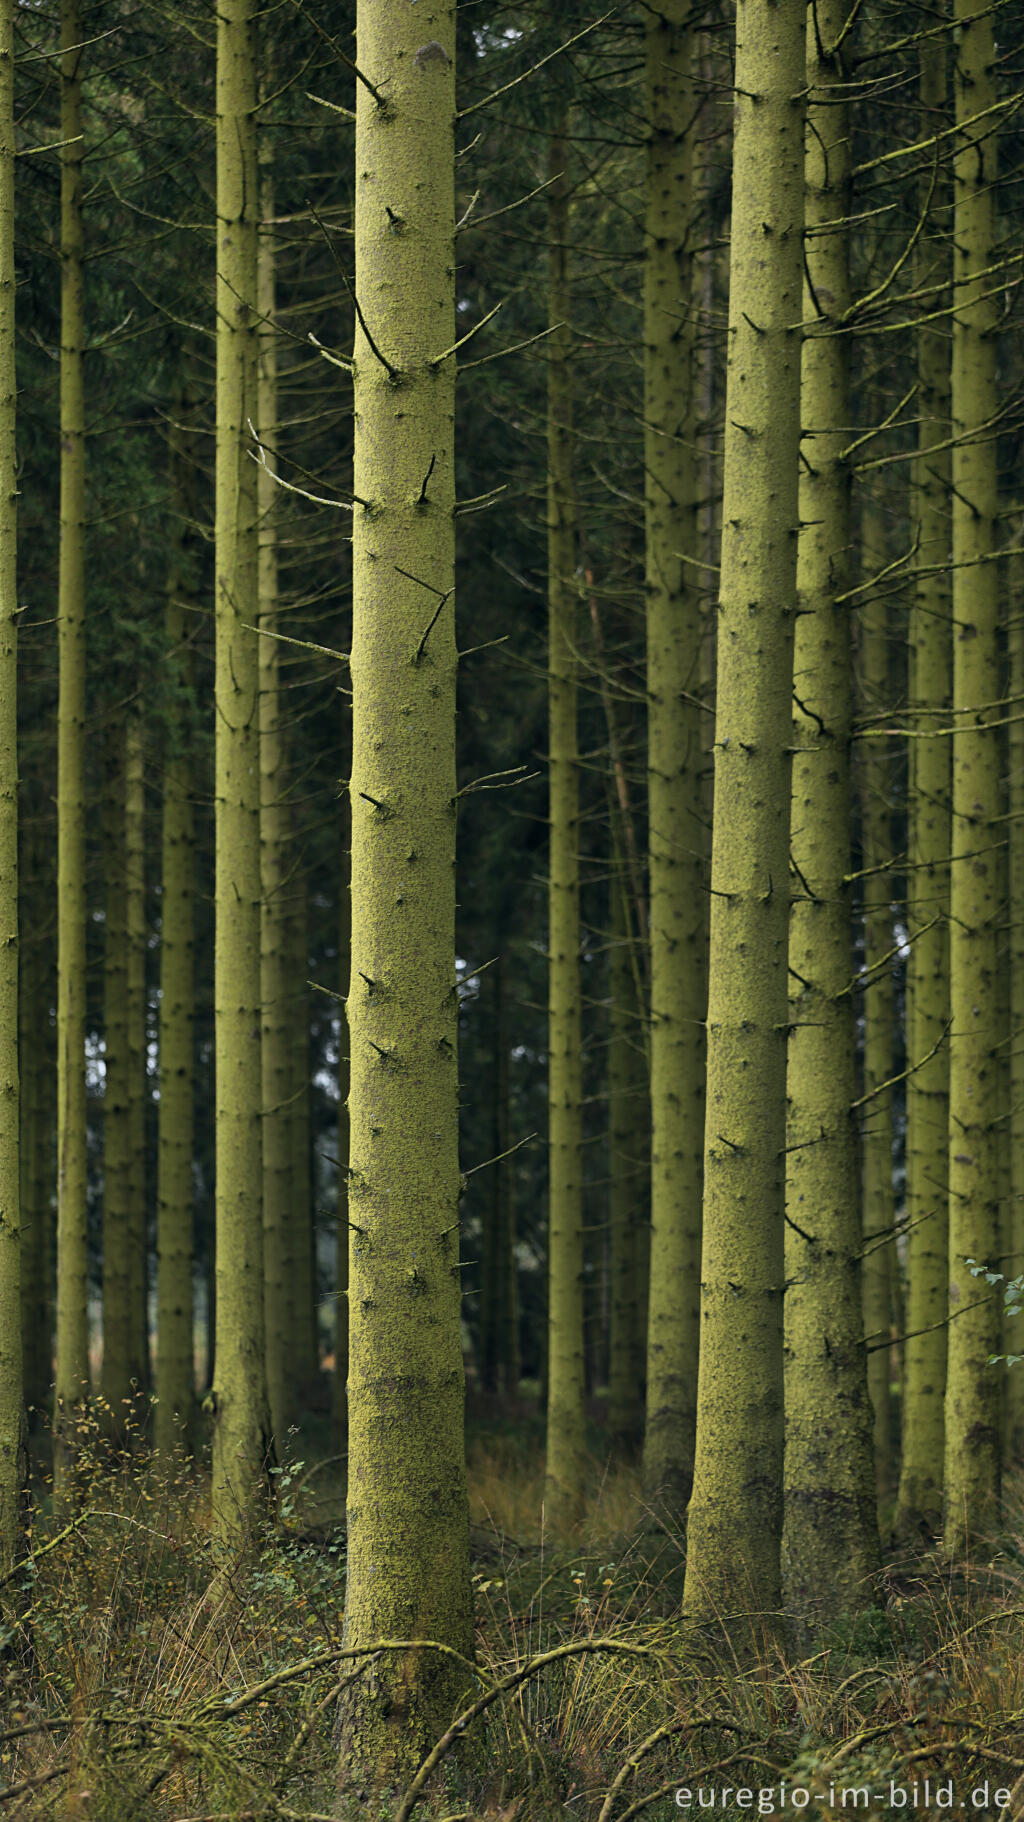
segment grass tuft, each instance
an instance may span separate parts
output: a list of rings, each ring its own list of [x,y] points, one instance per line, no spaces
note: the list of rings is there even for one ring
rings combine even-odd
[[[1024,1798],[1024,1489],[1015,1486],[1006,1501],[1007,1531],[988,1555],[952,1568],[929,1556],[893,1562],[885,1577],[885,1603],[849,1619],[838,1616],[812,1652],[797,1656],[771,1638],[745,1659],[725,1657],[686,1633],[679,1618],[684,1537],[645,1510],[635,1467],[594,1463],[583,1524],[569,1537],[552,1536],[542,1515],[543,1467],[536,1430],[519,1436],[493,1425],[473,1433],[469,1453],[481,1712],[419,1794],[359,1808],[360,1822],[496,1822],[633,1822],[678,1818],[677,1788],[692,1790],[691,1814],[704,1816],[696,1792],[717,1792],[714,1816],[894,1817],[889,1786],[908,1792],[903,1822],[924,1813],[923,1782],[952,1789],[952,1813],[1016,1819]],[[33,1566],[22,1568],[16,1588],[33,1651],[0,1650],[0,1814],[103,1822],[231,1822],[338,1818],[331,1729],[339,1685],[354,1667],[339,1656],[344,1600],[343,1491],[330,1459],[284,1469],[278,1515],[227,1587],[212,1572],[204,1473],[183,1456],[162,1467],[146,1457],[138,1433],[112,1444],[109,1414],[96,1412],[82,1451],[80,1520],[64,1525],[40,1502]],[[803,1812],[778,1799],[781,1786],[809,1791]]]

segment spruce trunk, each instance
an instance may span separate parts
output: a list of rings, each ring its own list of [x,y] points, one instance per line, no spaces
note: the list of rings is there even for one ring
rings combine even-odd
[[[893,1181],[893,1093],[886,1085],[894,1076],[895,1007],[893,969],[895,934],[891,903],[890,743],[881,737],[861,741],[858,772],[862,842],[864,962],[863,1023],[863,1088],[865,1100],[861,1118],[861,1145],[863,1264],[863,1311],[869,1393],[873,1416],[876,1493],[880,1501],[889,1495],[894,1440],[891,1383],[891,1316],[895,1274],[900,1269],[894,1242],[895,1200]],[[867,715],[883,713],[892,706],[885,600],[869,599],[861,609],[860,642],[861,701]],[[861,522],[868,580],[881,572],[884,561],[873,508],[869,504]]]
[[[463,1426],[464,1377],[461,1351],[455,889],[454,378],[454,0],[428,0],[398,10],[380,0],[359,0],[357,37],[358,66],[377,91],[358,84],[355,205],[356,294],[360,305],[354,352],[352,895],[351,971],[348,998],[351,1085],[348,1577],[343,1644],[366,1650],[379,1638],[439,1641],[455,1655],[419,1648],[382,1655],[345,1695],[339,1721],[341,1787],[393,1786],[443,1730],[469,1686],[473,1644]]]
[[[779,1606],[783,1452],[783,1248],[793,631],[797,546],[803,195],[804,6],[798,0],[741,0],[736,27],[736,101],[718,652],[709,975],[707,1092],[702,1261],[702,1311],[694,1483],[690,1506],[684,1606],[690,1616],[711,1621],[741,1610],[769,1611]]]
[[[251,0],[224,0],[217,17],[217,402],[215,514],[215,796],[215,1023],[216,1315],[212,1502],[215,1539],[233,1550],[243,1543],[258,1509],[269,1425],[265,1384],[263,1304],[259,934],[260,904],[257,607],[257,529],[256,466],[250,458],[248,424],[256,411],[256,235],[258,203],[255,128],[254,18]]]
[[[1008,638],[1010,667],[1009,696],[1014,706],[1008,731],[1009,748],[1008,857],[1010,920],[1009,926],[1010,1006],[1010,1174],[1007,1231],[1003,1249],[1009,1260],[1004,1269],[1009,1278],[1024,1276],[1024,720],[1020,705],[1024,704],[1024,592],[1020,588],[1018,556],[1011,600],[1011,615]],[[1016,1361],[1008,1372],[1006,1391],[1006,1425],[1008,1454],[1013,1461],[1024,1459],[1024,1362]],[[1024,1315],[1005,1322],[1003,1344],[1008,1353],[1024,1355]]]
[[[691,75],[693,23],[687,0],[671,0],[646,14],[647,165],[644,252],[644,421],[651,997],[651,1223],[643,1486],[679,1520],[692,1483],[697,1387],[707,987],[705,850],[706,818],[701,786],[702,732],[698,699],[703,619],[696,570],[685,561],[696,554],[698,535],[694,348],[689,316],[680,305],[692,289],[694,90]]]
[[[950,896],[949,1321],[945,1422],[945,1549],[955,1555],[994,1514],[1000,1484],[999,1379],[989,1363],[1000,1342],[1000,1298],[970,1264],[999,1268],[999,996],[996,932],[999,914],[1000,753],[996,703],[1000,696],[996,543],[997,447],[989,425],[997,409],[996,344],[997,301],[988,275],[996,257],[996,141],[988,120],[962,130],[954,162],[954,298],[952,372],[953,707],[954,711]],[[979,15],[968,0],[957,0],[955,92],[958,120],[991,109],[996,99],[993,15]]]
[[[126,707],[124,726],[124,880],[126,1020],[127,1024],[126,1139],[128,1162],[127,1215],[129,1325],[128,1334],[129,1378],[134,1401],[148,1390],[150,1379],[146,1173],[147,1028],[145,982],[146,942],[145,915],[145,822],[143,716],[138,694]]]
[[[104,758],[103,863],[105,887],[104,954],[103,1237],[102,1367],[101,1382],[106,1420],[115,1436],[124,1437],[131,1403],[130,1168],[128,1109],[129,1096],[125,807],[125,742],[120,703],[114,706],[115,719],[107,730]]]
[[[81,68],[83,33],[78,0],[61,0],[61,348],[60,371],[60,527],[58,593],[59,676],[57,782],[58,863],[57,1138],[57,1284],[54,1472],[57,1495],[67,1493],[77,1415],[89,1390],[85,1037],[86,933],[85,858],[85,586],[84,553],[85,487],[83,240],[83,162]]]
[[[17,515],[14,217],[15,122],[14,111],[14,0],[6,0],[0,11],[0,1078],[5,1086],[0,1108],[0,1578],[7,1578],[22,1554],[22,1503],[27,1484],[27,1467],[21,1320],[20,1229],[18,950],[17,570]],[[6,1607],[11,1591],[0,1583],[0,1605]]]
[[[311,1152],[310,1055],[308,963],[309,927],[308,884],[304,854],[296,842],[292,862],[293,877],[291,897],[289,968],[290,999],[288,1017],[291,1053],[290,1122],[292,1219],[295,1232],[292,1247],[292,1348],[295,1378],[304,1402],[319,1384],[318,1274],[316,1252],[316,1220]]]
[[[951,753],[949,740],[936,732],[948,726],[952,684],[949,451],[950,413],[949,333],[945,319],[922,323],[917,333],[919,400],[918,454],[913,476],[918,565],[910,611],[910,706],[913,711],[909,766],[907,1028],[906,1153],[907,1296],[901,1466],[896,1529],[908,1537],[935,1534],[942,1520],[949,1209],[949,934]],[[946,104],[946,48],[941,36],[921,45],[920,95],[929,118],[941,120]],[[918,267],[920,283],[933,283],[947,273],[948,242],[937,226],[924,236]],[[949,300],[940,292],[931,308],[937,309]]]
[[[801,381],[802,452],[795,650],[791,845],[794,875],[789,944],[791,1021],[787,1073],[789,1112],[786,1161],[785,1446],[783,1577],[786,1608],[804,1626],[872,1605],[879,1560],[871,1418],[863,1338],[855,1085],[856,1037],[852,997],[851,810],[850,752],[853,690],[850,621],[851,475],[843,451],[851,420],[849,339],[836,331],[849,305],[850,121],[845,101],[846,61],[836,48],[848,16],[841,0],[820,0],[807,25],[808,124],[805,167],[806,273]]]
[[[640,1115],[646,1088],[641,1022],[638,1015],[630,947],[627,891],[623,857],[613,836],[613,869],[610,883],[611,929],[609,958],[610,1022],[607,1069],[609,1176],[608,1200],[610,1300],[608,1431],[613,1447],[634,1451],[643,1433],[643,1371],[641,1336],[639,1232],[645,1211],[638,1142],[646,1124]]]
[[[338,1096],[337,1135],[337,1209],[336,1226],[337,1248],[334,1317],[334,1371],[332,1409],[335,1438],[343,1447],[347,1437],[348,1415],[349,1313],[348,1308],[349,1232],[349,1032],[345,1000],[350,968],[351,942],[351,905],[350,882],[351,860],[350,807],[347,791],[342,802],[343,833],[341,842],[338,905],[338,1007],[339,1011],[337,1080]]]
[[[301,1241],[300,1211],[293,1198],[292,1159],[293,1088],[291,959],[289,936],[292,851],[286,739],[280,685],[281,646],[278,631],[277,485],[269,454],[258,475],[259,543],[259,706],[261,890],[260,933],[264,1299],[267,1385],[273,1434],[280,1454],[298,1406],[295,1364],[294,1253]],[[260,140],[261,222],[258,253],[258,424],[260,437],[270,450],[278,447],[277,354],[273,170],[267,133]]]
[[[25,1400],[31,1426],[36,1427],[46,1411],[52,1386],[51,1179],[46,1166],[48,1131],[45,1087],[51,1081],[48,1036],[48,974],[49,934],[45,919],[35,914],[42,900],[34,896],[28,905],[21,890],[19,953],[20,1240],[22,1340]],[[34,831],[24,844],[21,880],[40,882],[40,844]]]
[[[193,1283],[193,1197],[195,929],[195,818],[186,691],[192,676],[185,647],[185,565],[179,564],[168,591],[164,629],[179,692],[165,737],[161,866],[161,905],[158,1138],[157,1143],[157,1255],[156,1447],[165,1452],[191,1440],[194,1400]],[[185,453],[174,432],[170,456],[172,496],[182,518],[186,510]]]
[[[547,511],[548,515],[549,915],[549,1171],[546,1515],[556,1533],[572,1526],[581,1516],[585,1469],[584,1249],[583,1235],[579,831],[579,781],[577,725],[575,542],[572,473],[572,389],[568,248],[570,217],[568,150],[563,110],[550,143],[548,171],[548,303],[553,332],[548,337]]]

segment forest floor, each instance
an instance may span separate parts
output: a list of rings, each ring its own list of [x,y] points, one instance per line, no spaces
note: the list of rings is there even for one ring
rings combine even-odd
[[[415,1809],[420,1822],[663,1821],[684,1814],[830,1819],[847,1813],[900,1822],[955,1813],[1015,1822],[1024,1814],[1024,1484],[1010,1490],[1004,1532],[989,1551],[952,1570],[933,1554],[891,1559],[880,1606],[834,1627],[808,1651],[790,1652],[768,1635],[744,1657],[711,1653],[679,1628],[684,1538],[644,1510],[636,1468],[603,1462],[597,1429],[584,1524],[572,1538],[551,1537],[542,1526],[542,1424],[529,1411],[472,1422],[468,1439],[480,1685],[519,1677]],[[337,1816],[332,1722],[345,1588],[342,1467],[315,1421],[277,1477],[279,1515],[233,1588],[213,1597],[203,1478],[183,1463],[174,1474],[111,1464],[99,1443],[80,1521],[63,1532],[42,1504],[37,1522],[35,1570],[17,1588],[31,1623],[33,1660],[0,1654],[0,1816],[105,1822],[240,1822]],[[400,1801],[378,1798],[358,1807],[361,1818],[392,1822]]]

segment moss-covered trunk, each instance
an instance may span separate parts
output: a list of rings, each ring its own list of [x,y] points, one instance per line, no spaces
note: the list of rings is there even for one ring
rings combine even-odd
[[[998,307],[988,276],[996,253],[996,140],[987,120],[960,133],[954,164],[953,244],[957,309],[953,317],[952,402],[953,707],[954,713],[950,894],[949,1313],[945,1427],[945,1548],[955,1554],[994,1512],[1000,1479],[999,1380],[987,1362],[1000,1346],[1000,1304],[996,1292],[972,1274],[967,1260],[990,1264],[999,1259],[999,1104],[997,922],[999,914],[1000,756],[996,703],[1000,695],[997,565],[991,560],[996,544],[997,446],[988,426],[998,406],[995,329]],[[954,88],[959,121],[991,108],[996,98],[994,27],[991,14],[979,16],[968,0],[957,0]]]
[[[384,100],[360,83],[357,102],[355,216],[356,292],[360,304],[353,363],[355,415],[353,562],[352,938],[348,1014],[350,1038],[350,1332],[346,1648],[368,1649],[376,1639],[437,1640],[467,1658],[473,1651],[463,1427],[464,1383],[460,1330],[454,858],[455,848],[454,403],[454,0],[423,0],[414,8],[359,0],[357,62]],[[380,1657],[346,1695],[340,1721],[342,1787],[393,1784],[444,1727],[470,1680],[460,1658],[413,1648]]]
[[[548,308],[553,331],[547,339],[548,376],[547,485],[548,538],[549,874],[548,914],[549,978],[549,1160],[547,1420],[546,1510],[556,1531],[580,1517],[585,1473],[584,1248],[583,1230],[581,1008],[579,945],[579,789],[576,656],[575,516],[572,479],[572,394],[569,263],[570,201],[565,106],[561,105],[550,144],[548,168]]]
[[[736,30],[736,101],[718,651],[709,979],[707,1093],[702,1261],[702,1312],[694,1485],[690,1506],[684,1604],[689,1615],[710,1620],[750,1607],[770,1611],[779,1605],[783,1450],[783,1247],[793,619],[796,581],[803,213],[804,7],[799,0],[740,0]]]
[[[835,49],[848,17],[842,0],[820,0],[807,26],[808,123],[805,166],[806,260],[801,395],[803,425],[794,678],[794,743],[791,838],[794,876],[789,945],[791,1023],[787,1075],[789,1110],[786,1165],[785,1444],[783,1579],[787,1610],[806,1623],[872,1605],[879,1558],[871,1416],[863,1338],[855,1085],[855,1021],[850,989],[852,973],[850,742],[853,700],[850,621],[851,475],[843,453],[851,423],[850,340],[835,331],[849,305],[850,121],[845,99],[846,59]]]
[[[948,323],[943,318],[921,325],[917,334],[919,401],[918,456],[913,470],[913,512],[918,542],[918,568],[910,610],[910,704],[913,714],[909,756],[907,929],[912,939],[907,969],[907,1030],[906,1147],[907,1297],[901,1463],[896,1528],[907,1536],[936,1531],[941,1523],[948,1287],[949,931],[951,750],[947,737],[934,737],[937,729],[948,726],[952,681],[950,543],[951,535],[950,448],[950,372]],[[940,123],[947,105],[946,46],[940,36],[921,45],[920,95],[930,117]],[[951,253],[938,216],[923,237],[918,269],[921,283],[944,279]],[[933,309],[946,301],[940,291]]]
[[[215,518],[215,794],[216,1331],[214,1381],[213,1518],[218,1542],[235,1546],[243,1540],[257,1508],[268,1433],[263,1324],[259,930],[260,904],[258,711],[256,467],[250,456],[248,425],[256,411],[256,237],[258,204],[255,135],[256,96],[252,0],[225,0],[217,16],[217,399]]]
[[[63,1492],[73,1452],[76,1412],[89,1390],[86,1174],[85,977],[85,587],[84,554],[85,488],[83,237],[82,45],[84,36],[78,0],[63,0],[61,11],[61,348],[60,371],[60,529],[58,589],[59,692],[57,750],[58,887],[57,1114],[57,1260],[55,1486]]]
[[[702,734],[698,697],[702,626],[697,571],[684,560],[696,554],[698,532],[695,445],[695,357],[689,315],[680,304],[692,291],[694,90],[691,76],[693,16],[685,0],[671,0],[646,13],[645,103],[647,122],[644,252],[644,421],[651,999],[651,1233],[643,1474],[646,1493],[681,1516],[692,1480],[697,1388],[705,1043],[703,1023],[707,1007],[706,948],[705,809],[701,794]]]

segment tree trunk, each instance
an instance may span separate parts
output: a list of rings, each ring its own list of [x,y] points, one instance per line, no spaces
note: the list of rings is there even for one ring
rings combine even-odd
[[[49,1131],[46,1087],[53,1084],[48,1038],[49,983],[47,979],[50,935],[43,912],[41,844],[35,828],[26,831],[22,854],[21,879],[35,887],[31,900],[19,892],[21,928],[19,941],[20,1215],[21,1293],[24,1396],[32,1427],[40,1423],[48,1407],[53,1381],[51,1179],[47,1164]]]
[[[105,893],[104,949],[103,1236],[102,1366],[101,1381],[106,1420],[114,1436],[124,1438],[132,1401],[131,1378],[131,1331],[132,1315],[130,1249],[131,1158],[128,1127],[129,1073],[129,1019],[127,969],[126,857],[125,826],[125,732],[117,703],[113,712],[118,718],[108,726],[104,747],[103,862]]]
[[[785,1455],[783,1577],[786,1610],[806,1627],[873,1604],[879,1562],[871,1415],[864,1348],[860,1258],[862,1248],[855,1112],[856,1036],[852,995],[851,810],[850,750],[853,694],[849,602],[851,533],[850,468],[843,455],[851,421],[849,338],[836,332],[850,303],[849,240],[851,140],[844,57],[835,50],[848,16],[842,0],[820,0],[807,24],[808,123],[805,170],[806,248],[805,318],[810,322],[802,352],[801,415],[805,426],[799,487],[798,618],[795,639],[791,847],[795,876],[789,938],[790,992],[785,1263]]]
[[[647,1386],[643,1476],[647,1498],[664,1502],[675,1520],[681,1518],[692,1482],[697,1386],[707,986],[706,927],[706,822],[701,783],[703,748],[699,691],[702,624],[698,571],[684,560],[698,551],[695,372],[693,336],[682,300],[689,296],[694,252],[692,14],[685,0],[664,3],[646,14],[647,147],[644,294],[644,420],[651,991],[651,1251],[647,1349]]]
[[[171,577],[166,606],[166,642],[179,692],[165,736],[162,825],[158,1139],[157,1144],[157,1244],[158,1260],[155,1442],[162,1452],[191,1441],[195,1388],[193,1328],[193,1192],[195,932],[195,828],[188,692],[192,670],[185,644],[185,600],[188,583],[183,562],[183,533],[179,532],[177,566]],[[188,517],[188,487],[180,433],[171,432],[171,493],[180,522]]]
[[[342,803],[343,830],[340,857],[338,953],[339,1028],[338,1032],[337,1201],[337,1252],[334,1319],[335,1355],[333,1390],[333,1421],[336,1440],[343,1446],[347,1438],[348,1418],[349,1309],[348,1304],[349,1231],[349,1104],[350,1052],[348,1023],[345,999],[350,969],[351,943],[351,902],[350,883],[351,861],[350,807],[347,794]]]
[[[993,1514],[999,1491],[999,1382],[988,1361],[999,1348],[1001,1298],[967,1264],[999,1266],[998,1034],[1000,985],[997,970],[999,799],[999,709],[998,572],[996,562],[997,446],[988,425],[998,406],[995,327],[998,311],[988,274],[995,258],[996,141],[988,120],[963,130],[955,157],[953,231],[956,310],[953,317],[952,397],[953,577],[953,763],[950,898],[950,934],[949,1323],[945,1420],[945,1549],[955,1555]],[[958,35],[954,84],[958,120],[991,108],[996,96],[993,19],[956,0]]]
[[[876,1495],[881,1502],[889,1496],[894,1442],[891,1385],[892,1362],[890,1345],[893,1279],[899,1268],[894,1239],[895,1199],[893,1180],[893,1094],[884,1085],[894,1077],[895,1004],[892,957],[896,938],[892,909],[890,786],[891,747],[888,739],[872,738],[860,741],[859,762],[865,984],[863,994],[863,1090],[867,1099],[861,1113],[861,1145],[863,1265],[863,1326],[867,1349],[868,1386],[873,1415]],[[869,600],[861,607],[860,642],[861,702],[866,713],[876,715],[891,709],[893,694],[889,668],[888,622],[884,600]],[[885,562],[873,508],[869,505],[861,518],[866,578],[877,576]]]
[[[315,1197],[311,1168],[310,1054],[308,964],[308,881],[301,849],[292,856],[291,909],[289,919],[289,995],[288,1020],[291,1050],[290,1125],[291,1163],[291,1203],[294,1234],[292,1245],[292,1349],[296,1382],[304,1401],[318,1384],[319,1356]]]
[[[294,1014],[289,939],[293,850],[288,783],[287,741],[280,688],[281,646],[278,637],[277,485],[270,454],[258,475],[259,547],[259,704],[261,904],[261,1022],[264,1297],[268,1394],[273,1432],[279,1454],[285,1449],[288,1429],[299,1409],[295,1354],[294,1253],[301,1240],[300,1208],[294,1199],[292,1143],[293,1105],[292,1023]],[[268,132],[260,139],[261,222],[258,256],[258,427],[261,440],[273,451],[278,447],[277,358],[273,164]]]
[[[216,731],[215,738],[216,852],[215,868],[216,1316],[212,1501],[215,1539],[234,1550],[243,1543],[258,1508],[269,1427],[264,1358],[261,1188],[259,763],[258,746],[257,533],[256,470],[249,453],[248,423],[256,409],[256,233],[258,205],[255,136],[255,88],[252,0],[225,0],[218,14],[217,77],[217,410],[215,530]]]
[[[352,955],[348,1003],[351,1085],[348,1576],[343,1645],[365,1651],[379,1638],[439,1641],[456,1656],[419,1649],[383,1654],[346,1694],[339,1718],[341,1788],[390,1787],[403,1778],[449,1721],[470,1683],[473,1644],[463,1426],[464,1386],[460,1327],[454,857],[455,852],[454,401],[455,282],[453,157],[455,13],[454,0],[428,0],[398,11],[381,0],[359,0],[358,67],[386,99],[358,83],[355,212],[356,293],[360,303],[353,362],[355,421],[353,541]]]
[[[58,827],[57,1184],[57,1291],[54,1473],[57,1497],[68,1494],[77,1416],[89,1389],[85,1039],[86,931],[85,866],[85,591],[84,558],[85,483],[83,251],[83,167],[81,67],[83,33],[78,0],[61,0],[61,220],[60,521],[58,597],[59,678],[57,812]]]
[[[718,651],[716,761],[712,858],[701,1334],[694,1485],[690,1506],[684,1606],[689,1615],[711,1621],[741,1610],[772,1611],[779,1606],[783,1447],[782,1328],[788,906],[794,607],[797,545],[803,197],[804,6],[797,0],[744,0],[736,31],[736,109]]]
[[[952,683],[950,548],[950,449],[938,447],[950,437],[949,332],[942,318],[920,326],[917,336],[920,423],[913,481],[919,570],[912,597],[909,641],[912,721],[909,758],[908,905],[907,1029],[906,1148],[907,1296],[901,1468],[896,1523],[901,1535],[935,1534],[942,1520],[948,1269],[949,988],[949,933],[951,756],[949,739],[929,736],[948,723]],[[947,94],[945,42],[939,35],[921,44],[920,96],[928,118],[942,126]],[[922,285],[946,274],[949,244],[936,226],[923,238],[918,271]],[[944,308],[949,298],[941,292],[930,308]]]
[[[1010,1171],[1008,1228],[1004,1252],[1009,1258],[1004,1269],[1008,1277],[1019,1278],[1024,1272],[1024,722],[1019,705],[1024,702],[1024,594],[1020,586],[1020,556],[1014,560],[1008,640],[1010,665],[1009,698],[1016,706],[1010,711],[1008,776],[1009,780],[1009,893],[1010,1031]],[[1006,1395],[1007,1450],[1010,1460],[1019,1461],[1024,1455],[1024,1362],[1016,1361],[1008,1373]],[[1024,1315],[1005,1322],[1003,1344],[1007,1353],[1024,1355]]]
[[[549,1260],[546,1515],[556,1533],[569,1527],[581,1517],[585,1467],[584,1255],[582,1161],[581,991],[579,953],[579,790],[577,728],[575,543],[572,474],[572,388],[568,246],[570,215],[565,107],[562,102],[550,144],[548,168],[548,303],[553,332],[547,338],[548,386],[549,838]]]
[[[646,1216],[639,1142],[646,1130],[642,1107],[647,1093],[640,1023],[629,946],[630,940],[624,860],[613,835],[609,968],[610,1025],[607,1056],[610,1296],[608,1428],[611,1444],[622,1450],[635,1450],[643,1431],[643,1363],[640,1323],[640,1227]]]
[[[126,1134],[128,1162],[128,1205],[129,1377],[135,1401],[149,1389],[150,1375],[147,1209],[145,1187],[146,1168],[147,1030],[145,982],[146,941],[145,920],[145,822],[143,725],[141,705],[137,697],[126,708],[124,726],[125,777],[124,782],[124,839],[125,971],[127,1028]],[[136,1414],[142,1421],[141,1405]]]
[[[7,0],[0,11],[0,262],[5,278],[0,290],[0,1078],[5,1086],[0,1108],[0,1474],[0,1577],[8,1575],[23,1552],[22,1505],[28,1482],[21,1322],[20,1235],[18,940],[17,582],[17,491],[14,254],[14,6]],[[0,1588],[0,1606],[7,1608],[11,1590]]]
[[[520,1370],[518,1328],[519,1316],[518,1271],[516,1248],[515,1168],[510,1153],[511,1143],[509,1077],[509,1039],[507,1015],[507,961],[500,954],[495,964],[495,1024],[494,1039],[496,1066],[495,1097],[495,1218],[497,1233],[498,1283],[495,1303],[497,1390],[512,1399],[519,1391]]]

